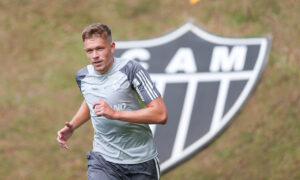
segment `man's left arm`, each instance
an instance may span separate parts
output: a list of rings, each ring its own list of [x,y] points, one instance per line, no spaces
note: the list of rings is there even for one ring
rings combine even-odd
[[[141,109],[133,111],[118,111],[111,108],[106,102],[101,99],[100,99],[95,103],[93,107],[97,116],[105,116],[106,118],[123,121],[136,123],[155,124],[165,124],[167,120],[168,116],[166,108],[164,103],[161,97],[159,97],[146,104],[146,108]]]

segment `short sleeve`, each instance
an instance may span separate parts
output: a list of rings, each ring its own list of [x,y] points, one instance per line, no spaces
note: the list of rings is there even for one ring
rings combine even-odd
[[[83,80],[88,73],[87,67],[84,68],[80,69],[76,74],[76,81],[78,86],[81,92],[81,84],[82,78]]]
[[[142,101],[146,104],[150,103],[152,101],[157,98],[161,96],[155,85],[152,81],[148,72],[137,62],[133,61],[130,61],[120,70],[127,75],[129,81],[140,97]]]

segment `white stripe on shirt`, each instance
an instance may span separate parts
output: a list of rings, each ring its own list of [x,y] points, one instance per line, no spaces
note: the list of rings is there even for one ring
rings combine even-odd
[[[142,77],[143,78],[145,83],[148,87],[150,92],[153,96],[153,99],[152,100],[156,98],[157,96],[156,92],[154,91],[153,90],[153,85],[152,84],[146,76],[144,72],[142,71],[140,71],[140,73]]]
[[[146,92],[147,92],[151,100],[153,100],[155,96],[151,90],[151,89],[148,84],[147,84],[145,79],[144,78],[141,73],[141,72],[140,70],[137,74],[137,75],[145,88]]]

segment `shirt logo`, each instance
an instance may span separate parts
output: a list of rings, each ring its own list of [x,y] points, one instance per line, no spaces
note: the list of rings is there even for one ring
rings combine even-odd
[[[115,110],[122,111],[126,110],[126,103],[120,103],[115,105],[114,105],[111,107]]]
[[[146,40],[132,41],[120,41],[116,42],[116,56],[138,60],[144,68],[148,70],[156,86],[162,95],[168,110],[169,117],[167,125],[151,125],[158,150],[161,163],[162,174],[193,155],[214,139],[230,122],[245,102],[256,85],[265,66],[270,45],[270,37],[240,38],[233,38],[221,37],[211,34],[188,22],[172,32],[161,37]]]
[[[119,89],[120,87],[120,82],[117,81],[119,80],[115,80],[112,85],[112,88],[114,91]]]
[[[119,75],[116,75],[109,78],[113,81],[112,86],[112,90],[115,91],[121,89],[127,89],[130,85],[128,81],[126,76],[120,76],[119,78]]]

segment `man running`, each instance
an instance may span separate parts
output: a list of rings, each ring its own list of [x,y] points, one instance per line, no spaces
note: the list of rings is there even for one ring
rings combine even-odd
[[[160,94],[151,80],[147,71],[138,63],[132,60],[122,59],[113,56],[115,49],[115,44],[112,40],[111,31],[108,26],[100,23],[89,25],[82,31],[82,38],[85,52],[90,64],[77,72],[76,76],[76,80],[84,99],[79,109],[70,122],[66,122],[64,127],[58,131],[58,135],[57,140],[63,148],[69,149],[67,142],[72,135],[74,131],[84,123],[91,119],[94,131],[93,151],[87,153],[88,165],[88,170],[87,175],[89,180],[109,180],[130,179],[155,180],[160,178],[157,151],[153,139],[154,138],[148,124],[165,124],[167,120],[167,111]]]

